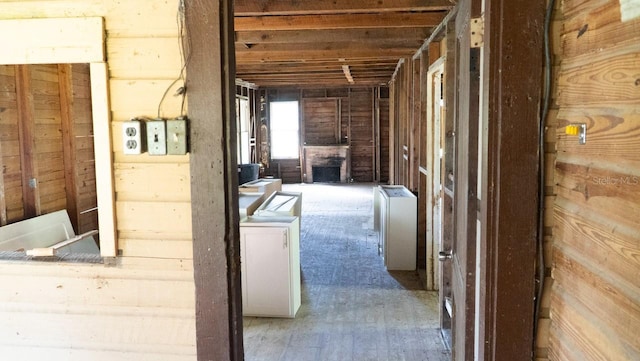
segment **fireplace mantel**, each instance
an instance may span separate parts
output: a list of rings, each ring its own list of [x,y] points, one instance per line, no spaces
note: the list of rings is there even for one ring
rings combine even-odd
[[[340,183],[346,183],[349,178],[348,162],[350,149],[348,145],[336,144],[334,145],[306,145],[303,147],[304,151],[304,171],[305,169],[303,180],[306,183],[312,183],[312,166],[340,166]]]

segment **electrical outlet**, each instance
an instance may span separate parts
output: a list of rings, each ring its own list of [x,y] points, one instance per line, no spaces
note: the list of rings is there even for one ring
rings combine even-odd
[[[187,129],[186,118],[178,118],[174,119],[167,120],[167,154],[176,155],[183,155],[187,153]]]
[[[150,155],[166,155],[167,153],[166,128],[166,124],[164,120],[152,120],[146,122],[147,138],[148,151]]]
[[[135,155],[143,153],[143,141],[141,123],[139,120],[132,120],[123,122],[122,130],[123,140],[123,150],[124,154],[131,155]]]

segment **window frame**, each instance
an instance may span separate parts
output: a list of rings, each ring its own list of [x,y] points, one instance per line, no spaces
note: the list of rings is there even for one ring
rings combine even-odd
[[[116,257],[117,253],[116,224],[111,125],[108,86],[108,66],[105,53],[105,36],[104,19],[100,17],[84,17],[82,18],[53,18],[0,20],[0,32],[21,34],[21,37],[6,37],[0,40],[0,46],[3,50],[0,54],[0,65],[88,63],[90,68],[94,138],[94,147],[96,170],[96,184],[101,257]]]
[[[270,151],[271,159],[280,160],[291,160],[300,158],[300,140],[301,142],[300,130],[301,126],[300,121],[300,101],[296,100],[286,100],[282,101],[269,101],[269,112],[270,122],[269,127]],[[279,103],[295,103],[297,108],[296,123],[296,129],[278,129],[277,125],[275,127],[273,105]],[[295,133],[297,139],[297,143],[295,155],[293,154],[286,156],[279,155],[276,153],[274,153],[274,146],[273,148],[274,139],[277,139],[279,137],[274,137],[274,132],[282,132]]]

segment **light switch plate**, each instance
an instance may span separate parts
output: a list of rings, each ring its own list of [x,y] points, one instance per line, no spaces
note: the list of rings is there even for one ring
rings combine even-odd
[[[167,120],[167,154],[174,155],[183,155],[187,153],[187,122],[185,118],[178,118],[174,119]]]
[[[142,133],[141,122],[138,120],[132,120],[123,122],[122,129],[123,149],[123,153],[129,155],[133,155],[142,154],[144,146]]]
[[[166,155],[167,153],[166,128],[166,124],[164,120],[152,120],[146,122],[147,137],[147,141],[148,151],[150,155]]]

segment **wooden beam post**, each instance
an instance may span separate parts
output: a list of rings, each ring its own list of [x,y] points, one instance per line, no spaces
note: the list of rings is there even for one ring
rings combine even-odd
[[[35,165],[34,153],[35,154],[33,136],[35,126],[33,96],[31,88],[31,70],[29,65],[17,65],[15,74],[16,76],[16,86],[18,115],[19,117],[18,124],[20,140],[20,157],[22,180],[23,206],[24,210],[23,219],[31,218],[40,214],[39,198],[37,184],[37,173]]]
[[[238,361],[243,359],[239,239],[237,194],[238,178],[237,173],[235,107],[235,63],[232,0],[209,1],[185,0],[185,21],[190,42],[190,60],[187,65],[188,104],[190,123],[190,149],[192,222],[195,288],[196,292],[196,339],[198,360]]]
[[[504,0],[482,1],[484,7],[473,16],[484,14],[484,43],[481,53],[483,57],[481,112],[481,148],[483,156],[481,160],[480,217],[482,228],[479,252],[481,266],[479,290],[479,355],[482,360],[502,360],[531,359],[533,355],[533,337],[536,248],[538,209],[539,111],[542,81],[544,2],[511,2]]]
[[[60,97],[61,119],[62,136],[64,163],[66,198],[66,208],[69,215],[73,227],[76,232],[80,232],[79,225],[78,202],[76,180],[76,148],[73,109],[73,97],[72,68],[70,64],[58,64],[58,78]]]

